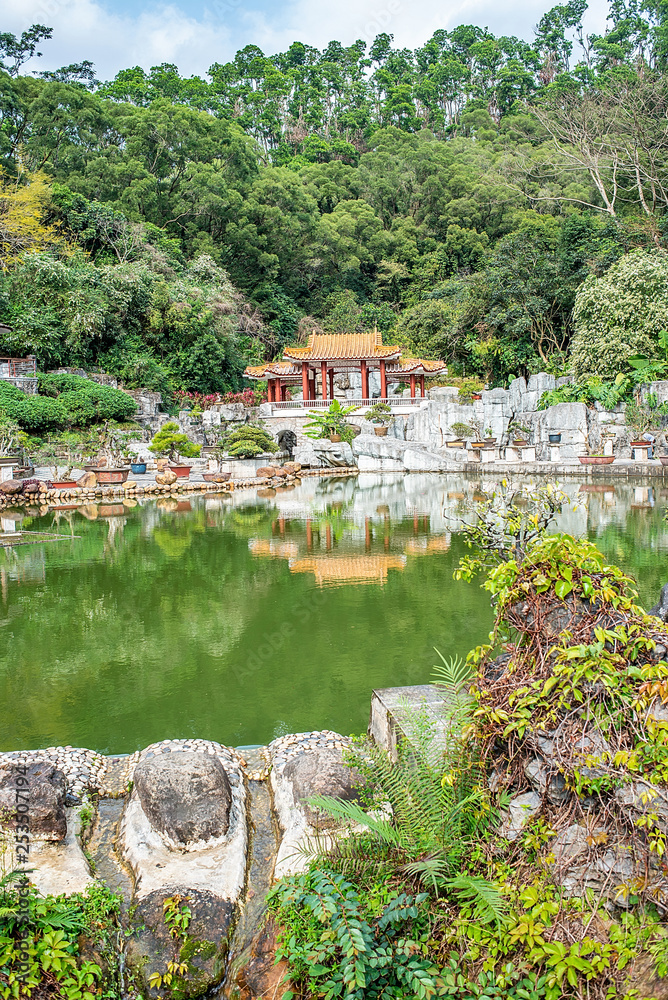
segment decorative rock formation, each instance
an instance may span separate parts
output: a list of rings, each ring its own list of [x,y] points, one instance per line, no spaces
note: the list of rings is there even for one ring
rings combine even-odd
[[[196,841],[221,837],[228,832],[231,801],[231,788],[224,768],[217,758],[207,753],[182,752],[177,754],[143,759],[135,769],[134,782],[142,808],[154,829],[178,844],[186,845]]]
[[[54,841],[63,841],[67,832],[67,823],[65,807],[66,783],[64,774],[53,765],[46,762],[27,764],[25,769],[18,765],[6,765],[0,769],[0,814],[4,813],[11,817],[10,823],[13,828],[15,816],[19,823],[28,823],[30,828],[30,837]],[[26,806],[25,810],[20,807],[24,802]],[[23,812],[27,816],[27,820],[22,818]]]
[[[173,485],[178,479],[177,475],[169,469],[165,469],[164,471],[157,473],[155,479],[158,484],[163,485]]]
[[[86,471],[77,481],[78,488],[89,489],[97,487],[97,475],[92,471]]]

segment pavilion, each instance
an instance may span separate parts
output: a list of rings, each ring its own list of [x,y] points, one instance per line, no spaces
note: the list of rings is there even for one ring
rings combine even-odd
[[[338,334],[311,333],[306,346],[289,346],[285,348],[282,360],[246,367],[244,375],[250,379],[268,381],[268,402],[278,403],[287,401],[290,386],[301,384],[303,401],[317,400],[317,383],[319,378],[321,399],[325,401],[334,399],[334,376],[360,370],[363,401],[370,401],[369,376],[370,371],[378,371],[380,378],[380,399],[388,400],[388,383],[404,382],[410,385],[411,398],[416,398],[418,379],[421,397],[425,397],[425,376],[433,376],[447,373],[445,362],[402,357],[402,348],[397,345],[383,345],[381,334],[377,330],[368,333]]]

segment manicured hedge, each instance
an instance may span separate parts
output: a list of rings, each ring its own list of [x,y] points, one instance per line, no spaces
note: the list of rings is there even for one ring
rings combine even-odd
[[[135,414],[137,407],[132,397],[119,390],[99,385],[82,377],[70,375],[39,375],[40,395],[28,396],[10,383],[0,381],[0,410],[20,424],[23,430],[35,434],[72,427],[83,427],[108,419],[120,421],[127,420]]]

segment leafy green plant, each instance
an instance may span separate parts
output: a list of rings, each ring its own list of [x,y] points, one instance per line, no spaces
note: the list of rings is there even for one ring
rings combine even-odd
[[[261,426],[245,424],[223,439],[222,445],[230,456],[241,458],[249,458],[266,453],[275,453],[278,449],[278,445],[271,435]]]
[[[168,455],[170,461],[174,462],[178,461],[179,456],[188,457],[194,457],[199,456],[202,447],[190,441],[186,434],[180,432],[177,423],[170,421],[163,425],[153,438],[149,448],[152,453],[161,456]]]
[[[342,407],[339,401],[335,399],[330,404],[327,410],[321,411],[314,410],[309,413],[311,418],[305,425],[305,435],[312,439],[319,439],[328,438],[333,435],[339,435],[343,441],[350,442],[354,436],[353,428],[346,421],[346,417],[357,410],[357,406]]]
[[[18,448],[23,448],[27,442],[27,435],[21,429],[18,423],[7,416],[0,409],[0,456],[11,455],[17,452]]]
[[[475,425],[461,422],[456,422],[451,425],[450,429],[454,435],[455,434],[458,439],[463,439],[476,438],[480,435]]]
[[[167,897],[163,902],[163,911],[165,923],[170,932],[170,936],[174,942],[174,956],[168,961],[166,971],[162,973],[154,972],[149,977],[149,985],[155,989],[170,987],[177,976],[184,976],[188,971],[188,961],[181,961],[180,954],[181,948],[187,937],[187,932],[191,918],[191,910],[180,896]]]

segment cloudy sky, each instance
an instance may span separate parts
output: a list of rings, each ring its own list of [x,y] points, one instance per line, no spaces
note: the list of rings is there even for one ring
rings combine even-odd
[[[53,41],[43,43],[43,57],[27,69],[50,69],[89,58],[95,63],[99,79],[110,79],[119,69],[141,64],[146,69],[163,62],[175,62],[183,74],[204,74],[213,61],[226,62],[238,49],[251,42],[260,46],[267,54],[285,49],[295,39],[320,47],[335,38],[347,45],[359,37],[370,42],[381,30],[393,34],[396,44],[413,48],[426,41],[437,28],[450,28],[465,22],[488,26],[494,33],[514,34],[529,38],[542,13],[559,0],[401,0],[282,0],[274,3],[265,0],[114,0],[0,0],[0,30],[19,34],[34,22],[55,28]],[[591,0],[586,22],[590,30],[602,31],[607,7],[605,0]]]

